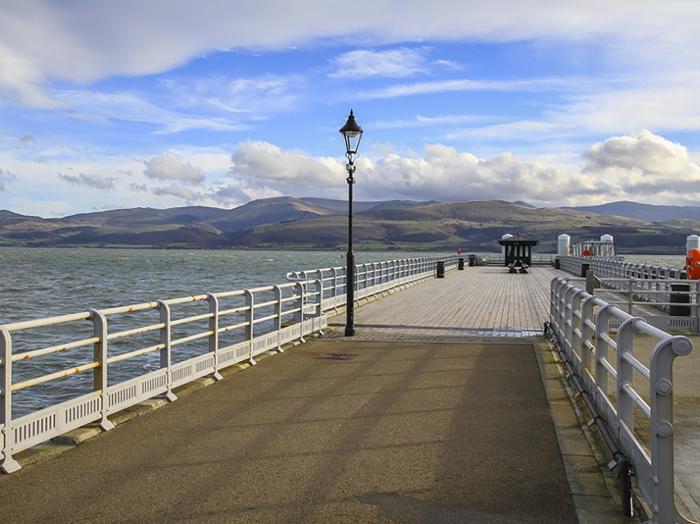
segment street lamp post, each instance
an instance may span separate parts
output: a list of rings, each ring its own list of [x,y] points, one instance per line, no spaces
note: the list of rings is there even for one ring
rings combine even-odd
[[[339,131],[343,135],[345,142],[347,163],[346,165],[348,189],[348,249],[346,259],[347,266],[346,271],[346,317],[345,336],[354,336],[355,332],[354,323],[354,304],[355,270],[353,247],[352,223],[353,215],[352,209],[354,177],[355,167],[354,162],[359,146],[363,131],[356,121],[352,109],[345,124]]]

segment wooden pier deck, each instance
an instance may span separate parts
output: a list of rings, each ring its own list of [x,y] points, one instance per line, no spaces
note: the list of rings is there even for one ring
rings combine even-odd
[[[420,340],[461,341],[489,336],[512,337],[516,338],[541,334],[544,322],[549,318],[550,280],[563,274],[549,267],[535,267],[530,269],[528,274],[509,274],[507,269],[501,266],[469,267],[466,271],[452,271],[443,279],[435,279],[360,307],[356,312],[357,340]],[[341,324],[345,320],[340,316],[331,321]]]

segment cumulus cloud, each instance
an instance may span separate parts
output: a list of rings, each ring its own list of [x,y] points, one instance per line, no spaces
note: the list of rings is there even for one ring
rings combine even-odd
[[[583,155],[587,161],[583,171],[590,173],[597,173],[604,176],[620,190],[630,194],[656,194],[668,192],[690,192],[700,181],[700,165],[691,159],[687,150],[683,145],[668,140],[646,129],[630,135],[614,136],[593,145]]]
[[[232,173],[253,187],[269,187],[286,193],[297,192],[303,187],[310,193],[317,189],[323,189],[335,186],[341,181],[345,180],[345,171],[343,167],[336,159],[329,157],[313,157],[297,151],[284,151],[277,146],[268,142],[258,141],[248,141],[240,144],[232,155]]]
[[[355,50],[344,53],[336,57],[333,62],[336,69],[330,76],[337,78],[361,78],[377,76],[400,78],[406,77],[427,71],[427,63],[424,49],[399,48],[381,51],[363,50]]]
[[[663,202],[671,199],[676,202],[695,202],[700,200],[700,167],[683,145],[668,140],[646,129],[633,134],[612,137],[593,145],[584,152],[585,165],[559,165],[550,161],[526,159],[507,152],[484,158],[441,144],[427,145],[422,155],[404,156],[388,151],[372,159],[360,157],[357,161],[356,192],[362,198],[393,198],[450,200],[499,199],[528,201],[541,205],[555,205],[602,202],[623,199]],[[339,159],[312,156],[296,151],[286,151],[268,142],[244,142],[233,152],[231,176],[246,187],[299,196],[318,194],[329,196],[344,196],[344,164]],[[230,196],[242,197],[247,195],[237,186]]]
[[[204,181],[205,177],[201,170],[190,163],[182,160],[177,155],[168,152],[155,156],[144,162],[145,168],[143,174],[150,179],[176,181],[187,183],[198,184]]]
[[[444,145],[428,145],[423,156],[405,157],[395,154],[388,154],[375,161],[361,157],[357,162],[357,193],[370,198],[399,198],[449,200],[470,199],[526,199],[536,202],[549,202],[594,193],[600,188],[592,177],[573,176],[567,169],[524,160],[514,155],[506,153],[485,160]],[[330,196],[341,196],[345,190],[345,166],[336,158],[314,157],[295,151],[284,151],[275,145],[264,142],[247,142],[240,145],[232,156],[232,175],[251,185],[298,196],[321,193]]]
[[[59,174],[58,177],[62,180],[71,184],[78,185],[82,185],[100,190],[111,190],[115,188],[114,182],[117,178],[90,174],[81,173],[76,175]]]

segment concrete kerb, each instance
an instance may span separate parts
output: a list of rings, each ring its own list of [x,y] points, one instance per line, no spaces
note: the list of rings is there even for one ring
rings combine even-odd
[[[23,467],[48,460],[79,445],[87,440],[101,435],[104,431],[96,424],[88,424],[18,453],[15,458]],[[130,420],[170,404],[166,398],[152,398],[110,416],[110,420],[116,425],[120,425]],[[174,393],[179,398],[216,383],[215,379],[211,377],[203,377],[175,389]],[[375,293],[358,301],[359,305],[369,303],[411,286],[419,284],[435,277],[431,275],[416,281],[406,283],[391,289]],[[221,376],[226,377],[252,367],[250,363],[245,362],[220,370]],[[257,361],[279,354],[278,350],[274,349],[256,356]],[[284,350],[300,345],[300,341],[296,340],[282,346]],[[337,309],[343,311],[344,305]],[[313,336],[321,336],[316,332]]]
[[[606,468],[609,461],[602,439],[598,438],[589,427],[581,405],[564,379],[563,371],[552,347],[543,338],[533,339],[534,348],[561,453],[562,459],[572,494],[578,518],[581,524],[596,523],[610,524],[640,522],[645,520],[640,508],[635,508],[636,518],[623,517],[617,478]]]

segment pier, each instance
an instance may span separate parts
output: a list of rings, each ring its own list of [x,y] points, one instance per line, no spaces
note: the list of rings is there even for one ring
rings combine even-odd
[[[595,450],[595,430],[568,373],[603,389],[601,365],[609,392],[622,391],[624,406],[641,405],[641,415],[615,410],[616,400],[593,399],[609,425],[630,423],[617,451],[637,470],[637,504],[647,504],[651,520],[667,523],[688,511],[694,500],[692,471],[674,488],[672,432],[657,439],[649,431],[671,417],[666,411],[673,395],[649,396],[636,379],[618,391],[616,378],[625,361],[650,381],[659,370],[647,362],[655,341],[669,346],[668,363],[691,352],[690,338],[671,335],[607,303],[617,296],[614,287],[586,295],[585,280],[550,266],[533,266],[524,274],[510,274],[507,267],[491,265],[459,269],[456,257],[401,260],[358,266],[356,273],[356,337],[343,337],[344,274],[340,267],[290,273],[288,283],[240,291],[198,295],[3,326],[1,341],[6,361],[17,365],[46,354],[93,347],[96,362],[83,370],[96,375],[94,392],[13,420],[11,396],[5,395],[4,468],[13,474],[0,476],[0,512],[18,522],[92,520],[250,522],[624,522],[617,470],[610,474],[601,460],[606,450]],[[13,354],[13,335],[25,329],[42,329],[73,322],[93,324],[95,336]],[[110,384],[107,371],[110,364],[150,353],[160,355],[161,369],[123,383]],[[159,313],[160,322],[111,333],[105,318],[149,312]],[[151,332],[162,342],[112,356],[105,342]],[[201,339],[210,350],[178,364],[171,361],[172,347]],[[4,388],[20,390],[43,379],[13,380],[6,367]],[[175,327],[204,321],[205,331],[175,335]],[[179,317],[174,311],[186,304],[200,304],[206,311]],[[680,426],[682,453],[692,453],[694,439]],[[637,357],[615,361],[613,355],[627,353],[633,340]],[[670,475],[650,458],[667,460],[671,442]],[[663,482],[663,494],[646,480],[654,475]],[[445,278],[435,278],[438,261],[446,265]],[[239,330],[240,338],[223,343],[224,334]],[[27,497],[33,486],[41,486],[41,497]],[[674,385],[675,375],[660,377]],[[649,457],[641,446],[650,441]],[[550,342],[542,336],[547,323]]]

